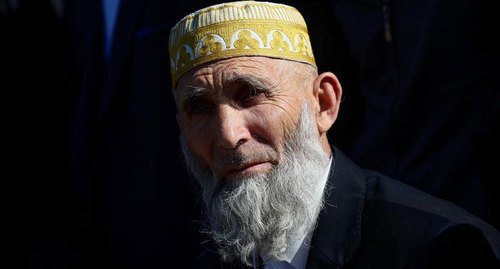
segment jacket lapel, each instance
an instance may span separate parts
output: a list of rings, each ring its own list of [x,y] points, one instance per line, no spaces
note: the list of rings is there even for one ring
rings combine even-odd
[[[361,217],[366,189],[365,175],[361,169],[350,160],[338,149],[334,147],[334,161],[331,168],[325,193],[325,205],[319,216],[318,225],[314,232],[306,268],[339,268],[346,264],[355,254],[359,246],[361,237]]]

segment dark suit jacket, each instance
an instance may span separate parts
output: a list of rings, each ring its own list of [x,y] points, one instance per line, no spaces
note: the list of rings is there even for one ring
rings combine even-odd
[[[306,268],[494,268],[498,263],[500,255],[500,235],[493,227],[453,204],[436,198],[376,172],[361,169],[344,155],[341,151],[335,149],[335,161],[332,166],[326,190],[325,208],[321,211],[318,222],[318,226],[314,232]],[[221,263],[215,251],[207,249],[198,259],[195,268],[238,268],[242,265]]]
[[[335,144],[361,167],[375,170],[435,196],[452,202],[490,223],[500,231],[500,196],[496,187],[498,158],[490,158],[500,151],[500,127],[500,93],[495,79],[499,64],[498,57],[490,57],[498,51],[498,46],[492,35],[481,35],[477,33],[492,33],[495,24],[487,20],[496,16],[484,15],[484,10],[493,10],[474,0],[441,1],[427,0],[406,1],[396,0],[284,0],[302,13],[307,23],[315,57],[320,71],[332,71],[340,80],[343,90],[341,111],[330,135],[334,135]]]

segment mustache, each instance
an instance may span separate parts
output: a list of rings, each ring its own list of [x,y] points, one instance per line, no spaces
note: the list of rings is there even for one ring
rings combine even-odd
[[[270,162],[273,164],[277,164],[279,159],[279,155],[277,150],[271,146],[266,144],[257,144],[253,145],[242,145],[235,149],[222,149],[218,150],[213,153],[213,157],[214,161],[213,166],[214,174],[218,177],[225,171],[229,168],[232,169],[237,169],[242,167],[248,164],[256,162],[263,162],[265,161]]]

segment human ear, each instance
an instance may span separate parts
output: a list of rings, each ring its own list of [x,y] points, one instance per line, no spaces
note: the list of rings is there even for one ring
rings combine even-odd
[[[319,109],[316,113],[316,121],[319,133],[322,134],[328,131],[336,120],[338,114],[341,97],[342,93],[342,89],[340,84],[337,78],[332,72],[326,72],[321,74],[315,79],[313,91],[314,97]]]

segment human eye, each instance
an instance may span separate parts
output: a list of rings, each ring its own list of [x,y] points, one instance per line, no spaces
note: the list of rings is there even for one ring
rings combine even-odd
[[[207,107],[203,105],[198,105],[200,106],[196,106],[190,109],[190,114],[196,115],[204,113],[206,110],[207,112]]]
[[[248,94],[249,99],[250,98],[254,98],[258,96],[258,95],[263,93],[263,92],[253,87],[250,87]]]
[[[261,98],[265,97],[265,90],[261,89],[252,85],[244,85],[240,90],[241,98],[241,102],[249,104],[253,102],[257,102],[262,99]]]
[[[184,112],[185,112],[189,115],[200,115],[206,113],[210,110],[211,107],[209,103],[201,98],[193,98],[191,99],[186,101],[184,108]]]

